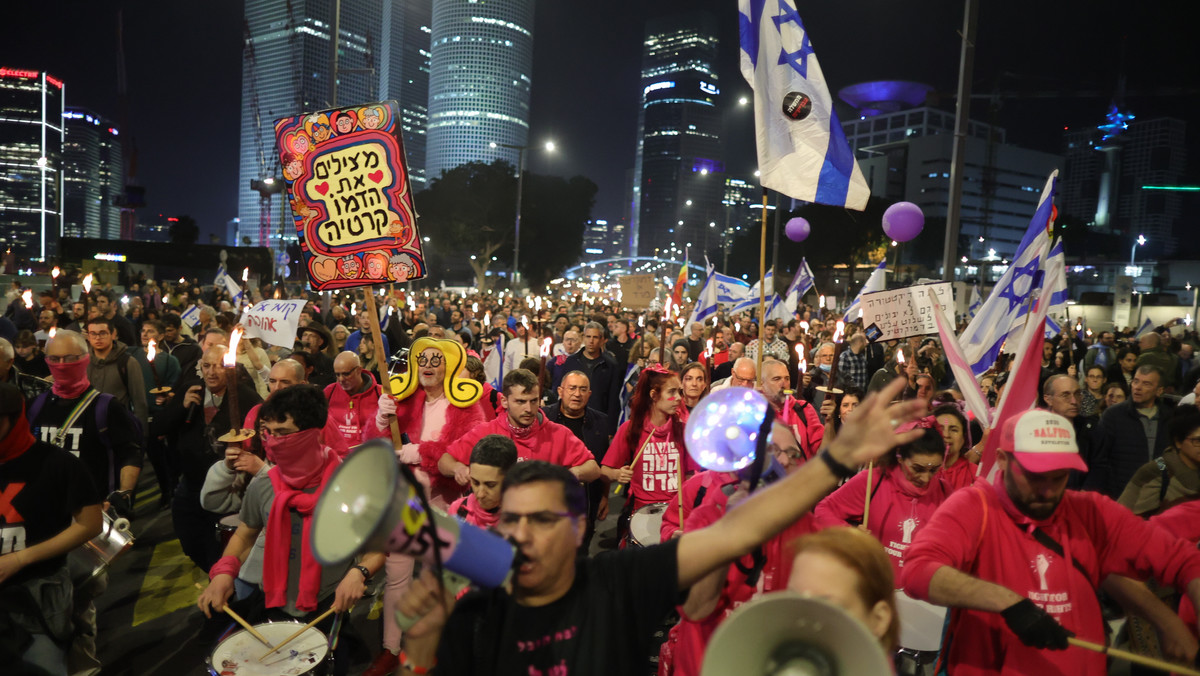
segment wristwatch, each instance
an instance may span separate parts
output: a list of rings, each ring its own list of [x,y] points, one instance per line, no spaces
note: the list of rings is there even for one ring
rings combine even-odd
[[[365,586],[371,583],[372,577],[369,570],[364,566],[360,565],[356,565],[352,568],[357,570],[361,573],[363,577],[363,582]]]
[[[828,449],[820,451],[819,456],[833,474],[841,480],[849,479],[855,475],[855,471],[839,462],[839,461],[833,458]]]

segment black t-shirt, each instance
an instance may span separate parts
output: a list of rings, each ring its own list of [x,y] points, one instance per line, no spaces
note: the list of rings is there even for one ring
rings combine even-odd
[[[439,675],[466,675],[527,676],[531,674],[562,674],[572,676],[603,676],[643,672],[653,632],[682,597],[678,590],[677,539],[658,546],[602,553],[593,559],[578,559],[574,583],[565,596],[540,608],[521,606],[502,590],[477,591],[467,595],[457,604],[442,634],[435,673]]]
[[[107,414],[107,446],[97,426],[98,398],[91,402],[62,437],[62,448],[82,460],[96,488],[106,495],[119,488],[120,470],[126,466],[141,466],[141,441],[134,428],[132,415],[116,400],[110,401]],[[65,400],[50,392],[35,420],[29,420],[33,435],[41,441],[53,444],[55,438],[80,399]]]
[[[607,342],[607,350],[612,353],[618,366],[623,370],[628,365],[629,354],[633,340],[627,336],[627,340],[623,343],[619,341],[614,337]]]
[[[558,422],[569,429],[576,438],[583,439],[584,417],[572,418],[562,414],[556,422]]]
[[[73,514],[83,507],[101,503],[101,498],[81,461],[68,452],[45,442],[35,442],[31,448],[14,460],[0,464],[0,556],[27,548],[53,537],[71,525]],[[4,586],[51,574],[65,563],[65,555],[27,566],[13,578],[0,584]]]

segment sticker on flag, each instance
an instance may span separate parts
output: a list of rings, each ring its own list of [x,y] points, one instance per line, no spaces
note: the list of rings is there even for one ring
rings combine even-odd
[[[875,340],[891,340],[921,335],[938,334],[938,329],[930,296],[936,295],[949,326],[954,326],[952,285],[948,282],[939,282],[933,284],[919,285],[897,289],[868,293],[862,296],[861,308],[863,313],[863,324],[876,327],[879,337]]]
[[[245,337],[257,337],[272,345],[290,348],[294,345],[302,308],[307,304],[307,300],[265,300],[245,309],[239,322],[245,328]]]

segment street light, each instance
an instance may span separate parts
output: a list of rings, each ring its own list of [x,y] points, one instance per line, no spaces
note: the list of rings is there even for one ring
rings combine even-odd
[[[530,147],[526,145],[518,145],[490,142],[488,147],[493,148],[517,149],[519,154],[518,165],[517,201],[516,206],[514,252],[512,282],[515,289],[520,289],[519,262],[519,252],[521,213],[525,151]],[[557,145],[552,141],[548,141],[543,146],[546,151],[551,152],[555,151]]]

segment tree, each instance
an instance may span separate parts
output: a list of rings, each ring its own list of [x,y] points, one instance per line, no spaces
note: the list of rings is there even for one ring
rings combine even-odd
[[[195,244],[199,236],[199,229],[195,220],[191,217],[187,215],[181,215],[170,225],[169,232],[170,241],[175,244],[187,246]]]
[[[488,286],[487,273],[493,262],[512,264],[517,186],[512,165],[496,160],[493,164],[469,163],[445,172],[415,197],[421,234],[430,238],[429,247],[444,257],[467,257],[481,289]],[[520,270],[525,281],[536,286],[544,284],[578,259],[582,251],[583,232],[594,202],[597,186],[590,180],[577,176],[569,179],[526,173],[523,184]]]
[[[429,246],[444,256],[463,255],[467,257],[481,290],[487,287],[487,273],[496,254],[504,247],[511,247],[515,214],[516,182],[512,165],[498,160],[490,164],[475,162],[462,165],[445,172],[414,198],[420,218],[419,225],[422,235],[430,238]]]

